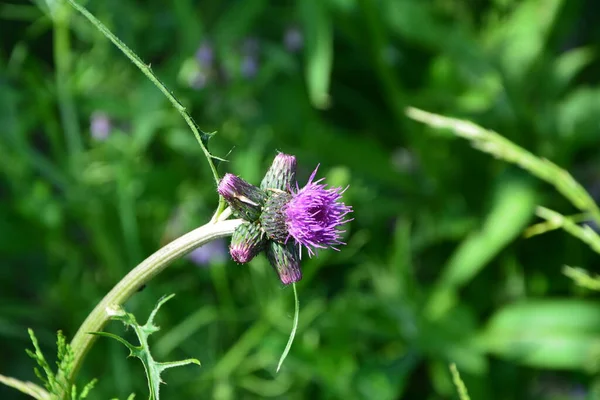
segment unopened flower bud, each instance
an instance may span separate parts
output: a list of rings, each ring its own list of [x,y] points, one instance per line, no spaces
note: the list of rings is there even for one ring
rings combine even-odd
[[[243,223],[236,228],[232,236],[230,247],[230,253],[234,261],[241,263],[247,263],[263,250],[265,247],[267,240],[258,222],[252,223]]]
[[[227,173],[222,179],[218,187],[218,193],[223,196],[232,209],[236,216],[251,222],[255,221],[260,217],[261,211],[267,197],[266,193],[260,189],[240,178],[232,174]]]
[[[277,189],[283,191],[289,191],[291,187],[296,184],[296,157],[282,153],[278,153],[271,166],[267,172],[260,185],[260,188],[264,190],[269,189]]]
[[[299,263],[299,258],[298,247],[291,241],[287,244],[283,244],[272,241],[268,242],[266,254],[269,261],[278,274],[280,279],[283,284],[287,285],[301,280],[302,275]]]

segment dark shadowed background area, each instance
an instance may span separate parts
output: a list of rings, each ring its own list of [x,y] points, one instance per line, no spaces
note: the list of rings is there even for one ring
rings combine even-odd
[[[150,339],[155,358],[166,361],[195,357],[203,364],[167,371],[161,393],[164,399],[457,399],[448,365],[456,363],[473,399],[600,399],[600,306],[597,296],[577,286],[561,272],[565,264],[598,271],[598,255],[565,232],[556,231],[525,240],[522,230],[538,221],[533,211],[538,203],[569,215],[577,211],[550,186],[521,170],[478,151],[449,132],[432,130],[405,117],[407,105],[474,121],[570,171],[595,196],[600,196],[600,3],[590,0],[306,0],[270,2],[266,0],[79,0],[145,61],[184,105],[204,132],[217,132],[209,142],[211,152],[228,160],[218,164],[219,173],[232,172],[257,185],[278,150],[297,156],[301,186],[320,162],[319,176],[334,186],[350,186],[343,199],[355,209],[340,252],[329,250],[302,260],[304,277],[298,286],[301,308],[299,331],[280,374],[274,372],[292,325],[293,293],[282,285],[263,255],[246,265],[236,265],[227,254],[228,241],[218,241],[174,263],[125,305],[142,322],[163,294],[177,293],[156,317],[161,330]],[[200,147],[182,118],[155,86],[89,22],[60,0],[0,1],[0,374],[35,381],[27,328],[33,328],[48,359],[54,355],[57,329],[70,339],[91,309],[122,276],[163,244],[208,221],[217,204],[216,187]],[[143,368],[119,343],[101,337],[87,357],[79,379],[100,378],[90,399],[148,398]],[[15,390],[1,386],[0,399],[27,399]],[[105,329],[135,339],[116,321]]]

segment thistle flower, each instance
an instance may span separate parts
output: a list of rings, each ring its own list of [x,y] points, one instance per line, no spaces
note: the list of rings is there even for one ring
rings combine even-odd
[[[291,199],[283,208],[288,232],[298,245],[306,248],[310,256],[315,255],[315,248],[325,248],[330,247],[337,250],[334,246],[346,244],[340,240],[341,233],[346,232],[337,228],[351,220],[345,219],[346,215],[352,212],[352,208],[339,201],[346,189],[338,188],[327,188],[327,184],[322,184],[323,178],[313,182],[318,169],[318,165],[311,175],[306,185],[301,189],[297,188],[292,193]]]
[[[226,174],[219,184],[218,191],[230,205],[236,215],[249,222],[239,226],[233,234],[230,250],[231,257],[238,263],[246,263],[262,251],[266,251],[267,258],[278,274],[281,281],[286,285],[300,280],[302,276],[300,264],[302,246],[306,248],[309,256],[315,255],[316,249],[330,247],[338,250],[335,246],[342,245],[340,226],[351,220],[346,217],[353,209],[340,201],[345,189],[339,188],[329,188],[323,182],[324,178],[314,181],[318,168],[314,170],[305,186],[300,189],[296,181],[296,160],[294,156],[281,153],[277,155],[258,188],[232,174]]]

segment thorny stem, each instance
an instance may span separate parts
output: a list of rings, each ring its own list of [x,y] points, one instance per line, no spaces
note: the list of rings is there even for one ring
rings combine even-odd
[[[68,384],[66,388],[70,387],[87,353],[97,337],[88,333],[101,331],[108,320],[109,316],[106,311],[107,307],[121,305],[131,297],[141,287],[163,270],[173,261],[194,249],[215,239],[231,235],[235,229],[242,221],[238,219],[230,220],[222,220],[225,218],[218,218],[216,222],[211,222],[188,233],[168,244],[147,258],[130,272],[118,283],[113,288],[100,302],[88,316],[78,330],[71,343],[74,355],[73,370],[65,380]],[[64,392],[60,398],[66,399],[68,394]],[[225,211],[223,215],[229,215]]]

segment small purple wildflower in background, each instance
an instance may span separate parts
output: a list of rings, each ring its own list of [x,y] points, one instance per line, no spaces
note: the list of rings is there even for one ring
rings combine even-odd
[[[214,51],[212,47],[209,42],[205,41],[200,46],[196,52],[195,57],[199,64],[203,67],[209,68],[213,66],[214,58]]]
[[[227,250],[225,242],[223,239],[218,239],[207,243],[201,247],[197,248],[188,254],[188,259],[195,264],[199,266],[207,266],[213,263],[220,263],[224,262],[226,258]]]
[[[256,56],[252,55],[246,55],[242,60],[240,69],[241,75],[245,78],[250,79],[254,78],[257,74],[259,68],[258,63]]]
[[[104,112],[96,111],[92,113],[90,120],[90,130],[92,138],[96,140],[101,141],[106,140],[110,134],[112,129],[112,125],[110,119]]]
[[[327,188],[327,184],[322,184],[323,178],[313,182],[318,169],[318,165],[305,186],[301,189],[292,190],[292,198],[283,208],[289,235],[293,238],[299,247],[304,246],[307,250],[310,256],[315,255],[315,248],[325,248],[330,247],[337,250],[334,246],[344,244],[340,239],[342,231],[337,227],[350,221],[344,217],[351,212],[352,208],[339,201],[346,189],[339,188]]]
[[[241,76],[248,79],[252,79],[257,75],[259,67],[259,60],[258,60],[260,48],[260,43],[258,39],[254,37],[249,37],[244,40],[241,47],[242,61],[241,59],[240,70]]]
[[[317,248],[324,248],[342,245],[340,226],[350,221],[346,217],[353,209],[340,201],[346,189],[338,188],[328,188],[322,179],[314,181],[318,167],[311,175],[306,185],[300,189],[296,181],[296,160],[294,156],[281,153],[277,155],[258,188],[232,174],[226,174],[219,184],[218,193],[224,197],[236,216],[245,220],[233,233],[230,248],[231,257],[238,263],[247,263],[261,252],[265,251],[267,258],[279,276],[282,283],[287,285],[298,281],[302,278],[300,263],[301,248],[305,246],[310,257],[315,254]]]
[[[197,90],[202,89],[207,86],[214,75],[214,51],[212,45],[207,41],[203,41],[197,50],[191,64],[186,64],[187,72],[187,82],[190,87]]]
[[[289,27],[285,32],[283,41],[286,49],[291,53],[295,53],[301,50],[303,46],[304,42],[303,37],[301,32],[298,28],[294,27]]]

